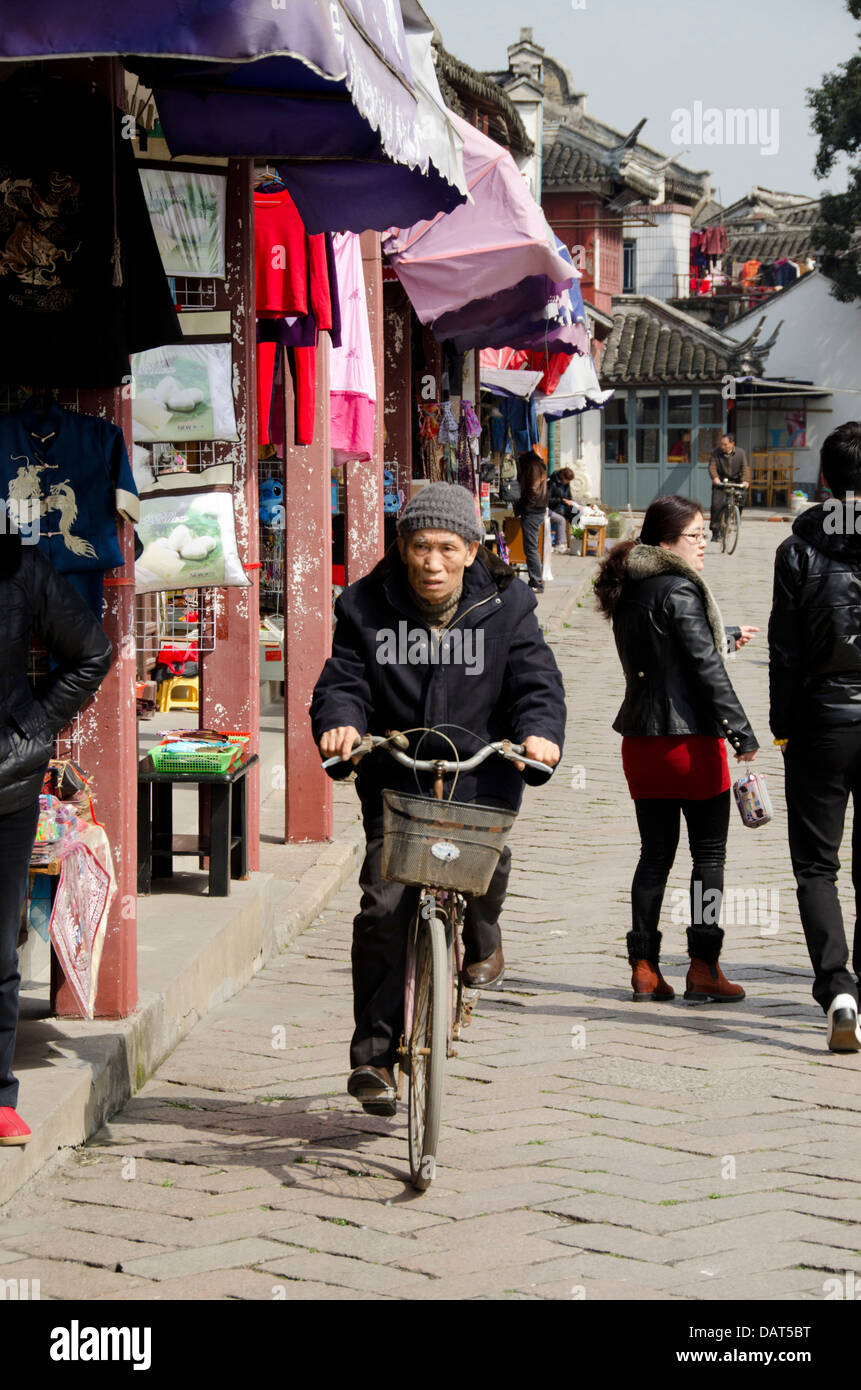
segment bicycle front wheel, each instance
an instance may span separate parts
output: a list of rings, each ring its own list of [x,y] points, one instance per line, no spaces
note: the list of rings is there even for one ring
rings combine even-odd
[[[413,1025],[409,1041],[409,1082],[408,1133],[411,1180],[417,1190],[426,1190],[435,1176],[437,1143],[440,1129],[450,1006],[449,948],[446,939],[446,919],[438,910],[428,922],[418,919],[414,958],[415,980]]]
[[[733,504],[727,508],[725,519],[724,544],[724,552],[731,555],[735,551],[738,541],[740,526],[740,513],[737,505]]]

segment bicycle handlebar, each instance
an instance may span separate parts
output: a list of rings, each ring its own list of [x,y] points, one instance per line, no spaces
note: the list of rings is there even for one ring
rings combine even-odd
[[[511,761],[519,761],[548,775],[554,770],[546,764],[525,756],[522,745],[512,743],[508,740],[486,744],[471,757],[460,761],[435,759],[431,760],[418,760],[402,751],[403,747],[408,745],[405,735],[395,731],[384,737],[368,734],[353,746],[350,756],[361,758],[376,748],[384,746],[390,754],[405,767],[416,771],[453,773],[473,770],[494,753]],[[323,770],[345,761],[338,754],[322,762]]]

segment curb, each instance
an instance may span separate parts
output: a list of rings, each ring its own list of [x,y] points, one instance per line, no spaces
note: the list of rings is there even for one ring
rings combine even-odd
[[[229,899],[206,900],[207,912],[195,911],[196,899],[166,894],[139,900],[139,915],[143,920],[139,1007],[128,1019],[87,1021],[43,1016],[34,1023],[33,1010],[23,1011],[16,1065],[22,1079],[33,1136],[26,1147],[0,1149],[0,1208],[34,1177],[51,1171],[65,1160],[68,1150],[84,1143],[138,1091],[206,1013],[240,991],[267,962],[291,944],[317,917],[356,868],[361,837],[356,833],[322,846],[318,861],[296,879],[282,881],[268,873],[254,873],[247,882],[234,882]],[[180,907],[186,912],[185,937],[178,930],[175,917]]]

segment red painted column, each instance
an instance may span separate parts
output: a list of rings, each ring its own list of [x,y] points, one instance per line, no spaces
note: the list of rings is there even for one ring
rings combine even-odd
[[[381,415],[385,425],[386,439],[384,453],[386,463],[394,471],[396,486],[409,496],[412,473],[412,429],[413,425],[411,327],[411,307],[404,291],[399,283],[387,282],[384,291],[384,372],[383,383],[379,390],[378,404],[382,403]]]
[[[351,583],[368,573],[382,556],[384,547],[383,512],[383,389],[384,381],[382,275],[380,236],[378,232],[368,231],[360,235],[377,394],[374,447],[371,461],[364,462],[350,461],[345,465],[346,498],[345,537],[345,569],[347,583]]]
[[[111,847],[118,891],[111,907],[101,961],[95,1012],[99,1017],[124,1017],[137,1006],[137,941],[136,918],[137,837],[136,830],[137,768],[137,727],[135,693],[136,660],[134,586],[133,529],[127,522],[118,522],[124,566],[106,573],[102,623],[115,651],[110,669],[96,696],[82,709],[72,750],[83,768],[93,775],[96,813],[106,830]],[[132,452],[130,395],[126,388],[79,393],[80,411],[105,417],[122,427],[130,457]],[[51,975],[56,984],[54,1011],[57,1016],[79,1017],[79,1009],[61,971],[55,965]]]
[[[259,752],[260,695],[259,674],[259,550],[257,475],[253,231],[253,163],[249,160],[231,160],[229,167],[226,229],[227,267],[226,294],[231,313],[235,408],[239,441],[224,448],[220,461],[233,463],[237,545],[250,582],[248,588],[227,588],[215,592],[215,649],[202,657],[200,688],[200,726],[252,731],[252,751]],[[260,782],[258,765],[248,775],[248,862],[251,872],[260,867]]]
[[[284,501],[286,518],[284,578],[285,732],[286,791],[285,800],[285,842],[324,841],[332,836],[332,783],[321,768],[321,758],[312,737],[308,712],[314,685],[331,650],[332,618],[331,589],[332,550],[329,385],[329,335],[320,333],[317,357],[317,380],[314,443],[307,446],[294,446],[292,391],[288,383],[285,438]]]

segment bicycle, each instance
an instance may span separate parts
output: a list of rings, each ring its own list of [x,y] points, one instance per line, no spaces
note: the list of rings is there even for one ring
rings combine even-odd
[[[466,905],[465,894],[480,895],[486,892],[517,814],[513,810],[456,802],[443,796],[443,776],[473,770],[494,753],[550,774],[551,768],[525,756],[522,747],[507,740],[486,744],[467,760],[421,760],[402,751],[410,746],[405,733],[390,731],[386,736],[366,735],[352,750],[351,756],[360,758],[382,746],[406,768],[434,774],[433,797],[414,796],[387,789],[383,791],[383,877],[419,888],[419,901],[407,944],[404,1002],[404,1024],[398,1048],[398,1096],[401,1100],[404,1075],[408,1081],[408,1142],[411,1182],[418,1191],[426,1190],[435,1176],[446,1058],[458,1055],[452,1046],[470,1022],[475,993],[468,999],[462,980],[463,949],[460,937]],[[325,769],[342,761],[337,755],[321,764]],[[409,730],[424,733],[436,730]]]
[[[741,523],[741,510],[739,504],[748,491],[740,484],[728,482],[715,484],[725,491],[725,505],[721,515],[718,535],[723,553],[733,554],[737,546]]]

